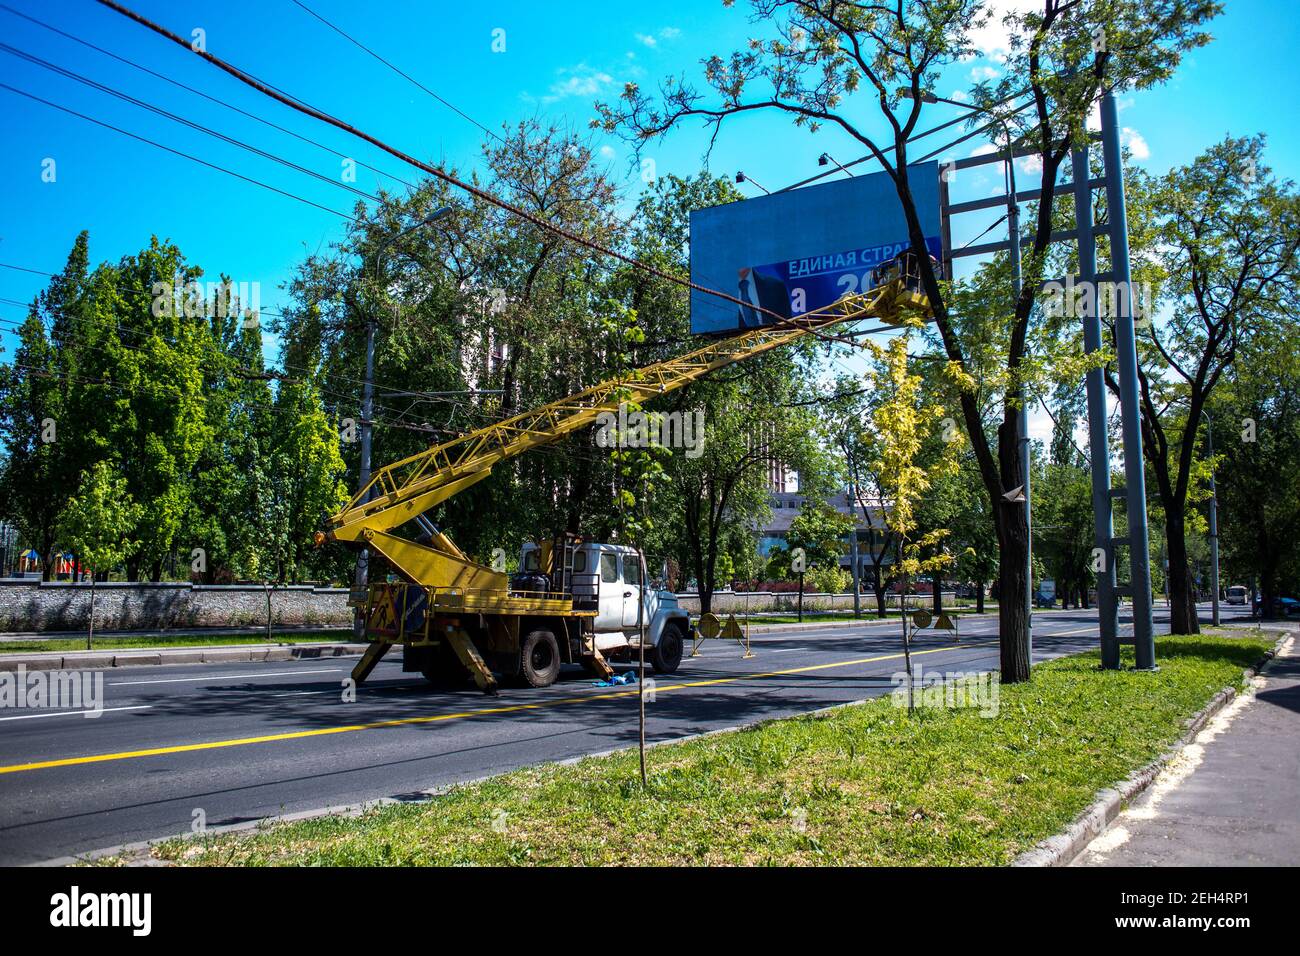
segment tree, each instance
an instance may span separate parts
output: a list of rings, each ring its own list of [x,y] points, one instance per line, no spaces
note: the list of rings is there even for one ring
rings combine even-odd
[[[12,362],[0,374],[0,435],[7,453],[0,479],[0,500],[24,540],[36,549],[41,558],[42,578],[48,581],[56,565],[58,517],[76,486],[84,460],[84,446],[77,441],[78,418],[73,401],[79,370],[69,333],[86,309],[88,237],[84,231],[77,238],[63,270],[33,302],[26,319],[17,331],[18,345]]]
[[[751,0],[757,19],[769,21],[775,39],[753,38],[746,50],[705,60],[705,82],[715,96],[711,103],[695,85],[672,76],[663,82],[659,99],[629,83],[616,104],[597,104],[599,127],[626,135],[639,145],[663,135],[687,118],[700,117],[716,132],[727,118],[754,111],[778,111],[814,133],[825,126],[843,132],[876,159],[893,182],[947,358],[964,367],[972,344],[960,334],[927,250],[909,173],[909,142],[921,119],[923,94],[930,92],[943,71],[975,53],[969,36],[992,15],[980,0],[903,0],[893,5],[832,0]],[[994,442],[983,432],[983,409],[972,394],[963,394],[960,403],[970,445],[995,516],[1000,560],[1000,631],[1003,680],[1027,680],[1030,670],[1025,566],[1029,545],[1025,509],[1004,502],[1003,494],[1022,484],[1017,418],[1033,368],[1031,324],[1051,237],[1059,169],[1073,147],[1084,141],[1086,116],[1104,89],[1151,86],[1168,78],[1183,51],[1209,40],[1198,28],[1219,10],[1213,0],[1044,0],[1040,10],[1004,18],[1012,39],[1007,74],[997,87],[976,87],[975,102],[989,109],[1026,87],[1034,105],[1027,115],[1003,110],[1013,140],[1035,151],[1041,168],[1034,233],[1025,248],[1024,285],[994,337],[1002,363],[1002,415]],[[882,138],[871,131],[850,103],[860,90],[877,106],[886,132]]]
[[[1141,256],[1161,280],[1159,298],[1165,321],[1150,324],[1143,345],[1139,374],[1144,452],[1152,468],[1166,531],[1172,634],[1198,633],[1196,595],[1187,549],[1189,505],[1208,498],[1208,464],[1199,453],[1203,414],[1215,390],[1249,338],[1270,341],[1294,332],[1292,312],[1300,234],[1300,195],[1289,184],[1277,181],[1263,161],[1263,137],[1223,140],[1189,164],[1159,177],[1136,176],[1135,207],[1147,215],[1148,238]],[[1109,373],[1108,385],[1118,393],[1118,381]]]
[[[912,337],[906,330],[883,345],[869,344],[874,361],[866,380],[879,399],[872,409],[869,427],[876,434],[879,457],[875,465],[882,491],[890,500],[887,521],[897,546],[897,563],[905,596],[909,579],[925,573],[935,574],[952,563],[952,554],[937,550],[949,532],[939,527],[917,534],[917,508],[937,478],[955,472],[960,441],[946,442],[937,460],[926,462],[922,453],[937,424],[945,417],[945,409],[925,395],[922,377],[909,370],[908,348]],[[904,605],[902,618],[904,655],[908,680],[908,707],[911,712],[913,701],[909,622]]]
[[[782,577],[797,576],[798,572],[792,570],[791,554],[800,549],[804,556],[804,570],[810,575],[817,573],[818,584],[814,584],[814,589],[820,589],[820,582],[840,582],[840,560],[844,549],[843,538],[854,528],[854,521],[831,506],[817,489],[805,489],[801,482],[801,492],[805,496],[799,512],[792,520],[786,536],[786,548],[772,558],[768,565],[769,571],[776,571]]]
[[[1300,487],[1300,336],[1293,330],[1273,338],[1251,338],[1236,362],[1225,372],[1223,386],[1209,398],[1209,413],[1215,424],[1215,448],[1220,457],[1216,470],[1224,566],[1240,578],[1235,583],[1259,584],[1265,617],[1274,617],[1277,598],[1300,586],[1300,497],[1294,490]]]
[[[59,537],[72,548],[78,563],[91,569],[91,595],[87,642],[87,650],[92,648],[96,595],[95,587],[98,577],[120,564],[139,547],[138,542],[127,537],[139,521],[142,509],[131,499],[124,479],[115,474],[109,463],[100,461],[83,475],[77,496],[69,501],[59,519]]]

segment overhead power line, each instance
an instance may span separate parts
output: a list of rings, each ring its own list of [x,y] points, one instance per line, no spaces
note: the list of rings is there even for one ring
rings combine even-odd
[[[356,222],[355,217],[315,202],[262,181],[192,155],[69,108],[8,84],[0,83],[1,88],[66,113],[205,166],[332,214],[341,218]]]
[[[372,49],[314,10],[298,0],[293,0],[295,5],[381,63],[391,70],[411,83],[437,101],[489,135],[501,140],[499,135],[435,92]]]
[[[207,127],[94,80],[4,43],[0,42],[0,51],[4,52],[71,79],[169,119],[175,122],[272,161],[379,204],[378,197],[345,183]]]
[[[479,199],[578,245],[621,262],[646,274],[680,286],[725,300],[774,319],[773,327],[788,327],[798,321],[719,290],[709,288],[670,273],[568,230],[423,161],[336,117],[272,87],[263,81],[208,51],[193,48],[190,42],[157,23],[112,0],[96,0],[102,5],[169,40],[267,96],[295,110],[346,132],[412,166]],[[827,341],[845,341],[817,330],[810,330],[810,334]]]
[[[360,166],[376,174],[393,180],[411,189],[417,188],[414,184],[377,167],[373,166],[302,134],[198,89],[91,42],[0,2],[0,8],[45,29],[179,88],[311,145],[344,159],[352,159]]]

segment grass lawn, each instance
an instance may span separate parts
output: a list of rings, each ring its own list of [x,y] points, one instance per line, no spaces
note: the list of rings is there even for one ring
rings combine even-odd
[[[1243,669],[1255,663],[1272,644],[1256,631],[1230,638],[1215,635],[1157,640],[1158,673],[1101,672],[1097,654],[1085,654],[1038,665],[1032,683],[1001,688],[999,716],[981,719],[977,710],[918,710],[913,718],[884,699],[811,717],[770,721],[755,728],[650,750],[650,787],[640,788],[635,751],[511,772],[484,782],[458,787],[428,803],[381,807],[354,818],[328,817],[197,840],[172,840],[153,849],[156,857],[192,865],[221,865],[816,864],[1001,865],[1063,827],[1092,801],[1096,792],[1154,759],[1184,732],[1185,722],[1225,686],[1241,687]]]
[[[224,646],[228,645],[322,643],[341,641],[351,636],[351,631],[340,631],[336,634],[299,632],[274,633],[269,642],[264,634],[182,635],[94,638],[92,651],[131,649],[146,649]],[[24,640],[0,642],[0,655],[17,653],[85,651],[85,635],[78,637]]]

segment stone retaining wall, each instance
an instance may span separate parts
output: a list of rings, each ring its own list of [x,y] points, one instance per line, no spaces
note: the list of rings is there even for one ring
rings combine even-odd
[[[97,584],[95,630],[162,629],[192,627],[236,627],[265,625],[267,616],[266,590],[256,585],[193,585],[185,583],[111,583]],[[77,630],[88,626],[90,584],[9,579],[0,581],[0,631],[19,632]],[[274,625],[297,626],[348,625],[352,620],[347,590],[304,585],[271,588],[271,617]],[[791,612],[797,608],[798,592],[715,592],[712,609],[717,614]],[[853,609],[852,594],[804,594],[803,608],[806,612]],[[688,593],[678,596],[682,607],[693,615],[700,613],[699,595]],[[867,612],[875,611],[875,596],[864,593],[861,604]],[[944,593],[945,606],[954,606],[952,593]],[[892,608],[897,606],[897,595],[889,595]],[[928,598],[913,598],[914,603],[928,603]]]
[[[158,629],[192,627],[232,627],[265,625],[267,617],[267,592],[258,585],[232,585],[210,586],[181,583],[115,583],[96,584],[95,630]],[[89,583],[43,582],[36,580],[0,580],[0,631],[39,631],[78,630],[88,625],[91,589]],[[347,604],[348,590],[305,585],[272,588],[270,594],[272,623],[277,625],[298,626],[347,625],[353,618]]]
[[[712,612],[722,614],[747,612],[751,614],[796,610],[798,606],[798,592],[727,592],[713,593]],[[804,611],[853,610],[853,593],[827,594],[805,592],[803,599]],[[678,596],[681,606],[693,615],[699,613],[700,605],[698,594],[685,593]],[[862,595],[861,604],[865,611],[874,612],[876,607],[875,595],[869,592]],[[908,606],[928,605],[930,595],[912,595]],[[946,608],[956,607],[954,592],[944,591],[943,599]],[[887,607],[897,610],[898,595],[887,594]]]

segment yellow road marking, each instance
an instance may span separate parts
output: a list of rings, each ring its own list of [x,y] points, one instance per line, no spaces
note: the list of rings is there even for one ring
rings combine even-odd
[[[628,690],[443,714],[398,719],[258,736],[33,762],[0,767],[0,774],[131,759],[285,741],[362,731],[441,722],[491,715],[527,711],[572,704],[636,696],[639,690]],[[655,687],[656,694],[679,690],[722,685],[747,680],[758,680],[902,658],[902,652],[865,658],[799,667],[754,674],[687,682]],[[997,642],[983,642],[976,644],[961,644],[911,652],[913,657],[967,648],[995,646]]]

